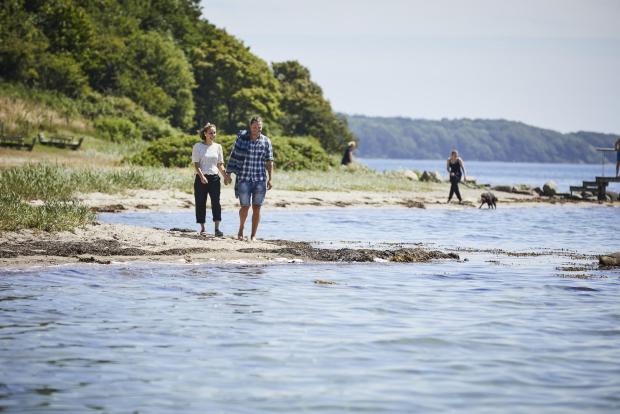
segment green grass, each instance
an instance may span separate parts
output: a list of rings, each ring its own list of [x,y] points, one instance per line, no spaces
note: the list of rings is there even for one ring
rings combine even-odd
[[[36,229],[46,231],[56,231],[71,230],[77,227],[85,225],[95,220],[95,214],[86,207],[75,202],[55,200],[47,201],[42,205],[31,205],[15,197],[7,196],[3,195],[0,199],[0,231],[14,231],[22,229]]]
[[[28,164],[0,171],[0,194],[12,196],[22,200],[56,200],[67,201],[72,199],[76,192],[88,193],[92,192],[117,193],[127,189],[176,189],[191,192],[192,186],[192,171],[188,169],[174,169],[139,167],[114,167],[86,168],[66,167],[61,165],[47,164]]]
[[[189,170],[124,167],[116,168],[74,168],[49,164],[28,164],[0,171],[0,231],[11,231],[28,228],[49,231],[69,230],[92,222],[96,217],[87,207],[74,200],[77,192],[94,192],[117,193],[127,189],[179,189],[190,193],[192,186],[192,174]],[[39,200],[42,204],[32,204],[32,200]]]
[[[28,164],[0,171],[0,194],[11,195],[23,200],[71,200],[77,192],[86,193],[92,192],[117,193],[127,189],[144,189],[151,190],[164,189],[179,190],[191,193],[193,186],[193,170],[189,168],[164,168],[131,166],[119,167],[69,167],[61,165],[44,164]],[[385,192],[394,191],[429,191],[435,188],[436,184],[411,181],[402,173],[397,171],[382,173],[358,165],[353,167],[338,167],[325,171],[283,171],[276,169],[274,173],[274,183],[277,189],[297,191],[349,191],[353,190]]]
[[[76,193],[99,192],[113,194],[129,189],[140,189],[155,190],[160,189],[179,190],[190,194],[193,189],[193,170],[189,168],[162,168],[129,166],[121,167],[72,167],[56,164],[28,164],[0,170],[0,230],[16,230],[26,228],[33,228],[49,231],[68,230],[88,223],[94,220],[94,215],[84,206],[75,201]],[[276,169],[274,173],[274,184],[276,189],[298,191],[361,191],[378,192],[407,191],[424,192],[436,189],[437,184],[419,182],[410,180],[401,172],[378,173],[362,166],[356,165],[347,167],[338,167],[325,171],[281,171]],[[33,204],[32,200],[39,200],[42,204]]]
[[[347,167],[338,167],[328,171],[276,171],[274,178],[274,185],[279,189],[298,191],[361,191],[380,192],[403,191],[431,191],[436,185],[430,183],[414,182],[410,180],[401,172],[380,173],[359,165],[354,165]]]

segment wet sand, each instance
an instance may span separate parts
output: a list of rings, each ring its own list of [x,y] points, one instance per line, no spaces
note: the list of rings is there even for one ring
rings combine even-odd
[[[28,230],[2,233],[0,237],[0,267],[18,267],[45,266],[84,262],[104,264],[133,261],[170,263],[175,262],[191,263],[197,262],[232,263],[242,264],[247,263],[364,262],[380,261],[409,262],[426,262],[438,259],[459,260],[458,254],[425,249],[420,247],[378,250],[368,249],[324,249],[312,247],[309,243],[280,240],[241,241],[233,237],[218,237],[201,235],[193,231],[180,229],[164,230],[125,225],[95,223],[73,231],[52,233]]]
[[[83,262],[103,264],[134,261],[151,262],[205,262],[228,263],[361,262],[377,261],[420,262],[440,259],[459,260],[458,252],[443,252],[422,247],[404,248],[396,245],[386,249],[322,249],[313,247],[309,244],[283,240],[250,242],[237,240],[232,234],[219,239],[211,235],[201,236],[195,231],[196,223],[188,223],[189,230],[176,229],[165,230],[118,224],[94,223],[70,232],[49,233],[31,230],[0,233],[0,267],[44,266]],[[360,208],[438,208],[461,209],[478,207],[481,190],[463,187],[464,204],[446,204],[446,185],[438,185],[434,190],[423,192],[371,192],[356,191],[340,192],[318,191],[309,192],[274,190],[269,191],[264,209],[296,209],[349,207]],[[165,190],[128,190],[118,194],[89,193],[77,195],[80,201],[96,212],[140,211],[167,212],[194,210],[193,195],[179,191]],[[538,205],[549,205],[614,206],[610,203],[575,202],[521,194],[495,192],[500,200],[497,208],[520,208]],[[231,187],[222,190],[222,205],[225,210],[236,210],[238,206]]]

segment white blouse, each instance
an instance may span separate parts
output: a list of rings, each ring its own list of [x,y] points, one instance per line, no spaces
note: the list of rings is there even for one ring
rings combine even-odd
[[[213,142],[212,144],[208,145],[202,142],[198,142],[193,146],[192,153],[192,163],[199,163],[200,170],[206,175],[213,175],[218,174],[218,170],[217,165],[224,162],[222,146],[218,143]]]

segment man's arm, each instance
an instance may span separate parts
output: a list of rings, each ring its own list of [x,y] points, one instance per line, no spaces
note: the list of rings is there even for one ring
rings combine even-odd
[[[269,191],[272,187],[272,179],[273,161],[271,160],[267,160],[265,166],[266,164],[266,168],[268,175],[267,188]]]

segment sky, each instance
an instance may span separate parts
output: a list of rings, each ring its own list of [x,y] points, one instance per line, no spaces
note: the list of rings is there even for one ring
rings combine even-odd
[[[201,0],[203,17],[241,40],[254,53],[269,63],[296,60],[309,69],[313,80],[322,87],[324,95],[338,112],[385,117],[398,116],[429,119],[457,118],[507,119],[564,132],[583,130],[620,134],[620,0],[311,0]]]

